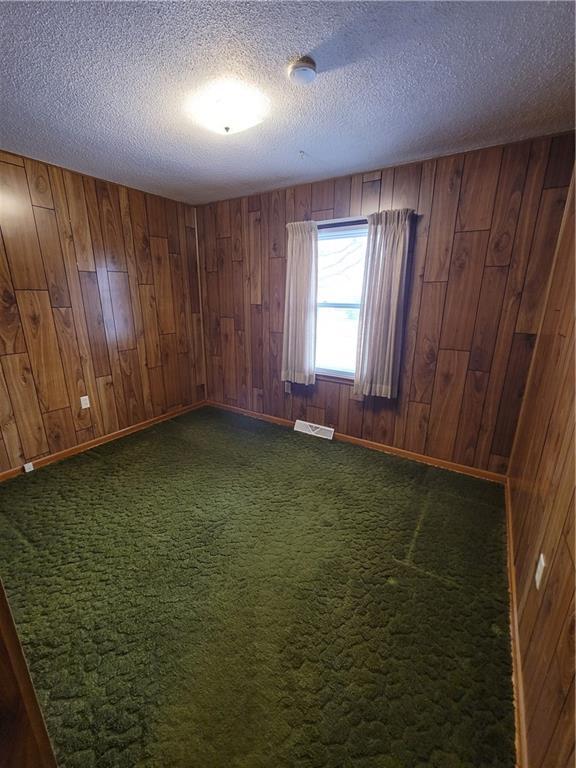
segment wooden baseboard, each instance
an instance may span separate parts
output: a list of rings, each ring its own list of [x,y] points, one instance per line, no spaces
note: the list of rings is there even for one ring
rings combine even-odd
[[[504,485],[506,481],[505,475],[436,458],[413,452],[407,450],[344,434],[335,432],[334,439],[403,458],[474,477]],[[257,412],[209,400],[205,404],[219,409],[237,413],[282,426],[293,427],[294,421]]]
[[[56,453],[41,457],[33,462],[36,469],[89,450],[104,443],[115,440],[145,429],[159,423],[198,409],[206,406],[206,401],[202,400],[189,406],[184,407],[125,428],[96,438]],[[23,467],[16,467],[0,473],[0,483],[23,473]]]
[[[505,497],[507,544],[507,557],[510,605],[510,622],[511,644],[513,667],[513,679],[516,737],[516,768],[527,768],[528,764],[527,749],[527,740],[521,655],[519,639],[518,608],[514,562],[514,547],[512,525],[512,513],[510,483],[510,479],[506,477],[505,490]]]
[[[24,654],[17,632],[3,585],[0,580],[0,670],[1,674],[0,687],[0,705],[7,722],[10,718],[10,728],[4,731],[2,741],[0,763],[7,768],[58,768],[44,719],[38,702]]]

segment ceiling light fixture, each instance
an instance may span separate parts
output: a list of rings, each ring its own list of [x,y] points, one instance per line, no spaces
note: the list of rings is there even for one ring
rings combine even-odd
[[[288,72],[291,80],[300,85],[307,85],[314,81],[316,77],[316,63],[310,56],[304,56],[290,64]]]
[[[207,129],[223,135],[241,132],[262,122],[270,111],[270,104],[268,98],[257,88],[240,80],[229,78],[223,78],[208,83],[186,101],[185,108],[197,123]]]

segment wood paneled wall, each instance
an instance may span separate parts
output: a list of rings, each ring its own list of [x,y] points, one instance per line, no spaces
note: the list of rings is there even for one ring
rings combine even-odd
[[[195,231],[195,210],[189,206],[0,151],[0,472],[147,420],[204,398],[204,372]],[[80,397],[89,395],[90,409],[80,409]]]
[[[575,251],[574,188],[572,184],[560,237],[548,296],[510,463],[509,481],[520,654],[524,693],[529,768],[572,768],[574,764],[574,681],[575,677],[574,648],[575,500],[574,389],[575,385],[574,326],[574,257]],[[534,576],[540,551],[547,563],[539,591],[535,587]]]
[[[208,397],[216,401],[285,418],[303,418],[335,427],[337,431],[467,465],[505,473],[542,310],[545,289],[564,208],[573,162],[572,135],[534,140],[294,187],[197,208],[203,295]],[[286,395],[280,379],[286,262],[286,222],[356,216],[382,209],[412,207],[418,214],[399,397],[395,402],[371,398],[359,401],[351,396],[351,383],[321,377],[314,387],[293,387],[292,395]]]

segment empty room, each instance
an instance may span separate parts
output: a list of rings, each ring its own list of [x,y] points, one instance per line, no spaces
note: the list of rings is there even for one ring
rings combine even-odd
[[[134,1],[0,3],[0,768],[575,768],[575,200],[575,3],[567,2]]]

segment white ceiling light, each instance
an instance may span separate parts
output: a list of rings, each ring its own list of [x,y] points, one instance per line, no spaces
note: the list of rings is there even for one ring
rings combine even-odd
[[[314,81],[316,77],[316,63],[310,56],[303,56],[292,63],[289,67],[289,76],[292,81],[300,85],[306,85]]]
[[[270,106],[268,98],[254,86],[239,80],[231,78],[223,78],[208,83],[188,99],[185,105],[186,110],[198,124],[209,130],[222,134],[231,134],[241,132],[262,122],[268,113]]]

